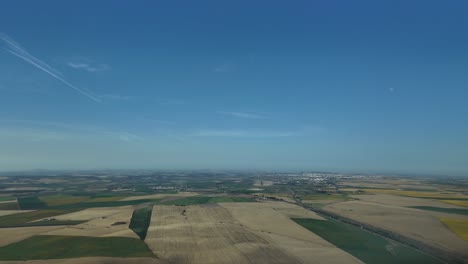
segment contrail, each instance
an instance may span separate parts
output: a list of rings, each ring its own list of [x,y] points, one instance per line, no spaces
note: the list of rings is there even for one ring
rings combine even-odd
[[[58,71],[57,71],[45,63],[31,55],[24,49],[4,34],[0,33],[0,39],[7,43],[8,48],[2,48],[11,54],[27,62],[49,74],[51,76],[60,81],[69,87],[75,90],[93,100],[99,103],[103,102],[98,98],[83,90],[71,84],[61,77],[59,75]]]

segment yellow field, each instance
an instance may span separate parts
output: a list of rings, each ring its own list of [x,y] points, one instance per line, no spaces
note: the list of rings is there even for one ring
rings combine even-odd
[[[112,196],[108,197],[102,197],[90,199],[85,202],[108,202],[117,201],[122,199],[126,197],[127,196]]]
[[[468,241],[468,220],[455,219],[445,218],[440,218],[440,221],[443,223],[451,230],[456,234],[466,241]]]
[[[468,201],[460,200],[440,200],[446,203],[449,203],[450,204],[459,206],[468,207]]]
[[[401,190],[381,189],[364,189],[365,192],[370,193],[374,193],[389,194],[405,196],[411,197],[422,198],[445,198],[450,199],[457,198],[463,198],[468,199],[468,195],[465,195],[453,192],[437,192],[415,191],[405,191]]]
[[[71,204],[78,203],[88,199],[88,197],[82,196],[78,196],[60,195],[55,195],[51,196],[46,196],[39,198],[48,204],[50,206],[55,206]]]
[[[300,197],[304,200],[340,200],[345,198],[341,195],[330,195],[324,194],[326,195],[307,195]]]

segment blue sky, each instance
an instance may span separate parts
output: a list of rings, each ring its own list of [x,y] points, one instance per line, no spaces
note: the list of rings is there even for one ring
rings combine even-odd
[[[443,1],[133,1],[15,1],[2,1],[0,12],[0,170],[45,169],[153,168],[158,169],[249,169],[314,170],[459,175],[468,175],[468,2],[463,0]]]

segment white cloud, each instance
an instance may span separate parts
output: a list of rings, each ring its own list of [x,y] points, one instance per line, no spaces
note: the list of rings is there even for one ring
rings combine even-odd
[[[217,113],[234,117],[250,119],[265,119],[266,117],[262,115],[252,113],[242,112],[238,112],[222,111],[218,111]]]
[[[105,71],[110,69],[109,65],[105,64],[95,64],[79,62],[68,62],[68,66],[69,66],[76,69],[81,69],[85,70],[89,72],[98,72]]]

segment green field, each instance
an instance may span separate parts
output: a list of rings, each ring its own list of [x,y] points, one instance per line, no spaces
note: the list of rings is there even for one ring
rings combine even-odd
[[[464,215],[468,215],[468,209],[450,208],[433,207],[429,206],[411,206],[410,208],[433,211],[445,213],[456,214]]]
[[[8,196],[0,196],[0,202],[3,201],[12,201],[12,202],[16,201],[16,197]]]
[[[142,241],[146,238],[147,231],[149,227],[151,218],[152,211],[152,207],[146,207],[144,208],[138,209],[133,212],[131,220],[129,227],[131,229],[139,236]]]
[[[154,257],[154,255],[143,241],[134,238],[120,237],[95,237],[73,236],[51,236],[39,235],[23,240],[19,242],[0,247],[0,260],[20,260],[43,259],[60,259],[84,257],[98,256],[119,257]]]
[[[158,199],[145,199],[143,200],[121,201],[101,201],[93,202],[92,200],[88,200],[81,202],[50,207],[50,209],[59,209],[63,210],[78,209],[82,209],[100,207],[113,207],[130,205],[134,205],[146,203],[153,203],[159,201]]]
[[[18,210],[20,209],[18,203],[15,201],[11,202],[5,203],[0,203],[0,210]]]
[[[63,210],[51,210],[47,209],[45,210],[41,210],[29,212],[15,214],[3,216],[0,217],[0,228],[9,227],[20,227],[33,226],[68,225],[72,225],[77,224],[83,221],[42,221],[29,223],[29,222],[40,219],[59,215],[69,213],[74,211],[72,210],[65,211]]]
[[[404,264],[418,263],[433,264],[441,264],[438,260],[407,246],[397,242],[389,240],[383,237],[366,231],[354,226],[331,219],[327,221],[311,219],[293,218],[292,220],[328,241],[336,246],[368,264],[391,264],[395,263]]]
[[[41,200],[36,196],[32,196],[30,197],[19,197],[18,199],[18,203],[21,210],[29,210],[42,209],[47,207],[47,203]]]
[[[180,205],[178,206],[186,205],[205,204],[212,203],[233,202],[255,202],[255,200],[251,198],[241,197],[236,197],[220,196],[216,197],[204,196],[195,196],[191,197],[188,197],[171,201],[163,202],[160,204],[167,205]]]

